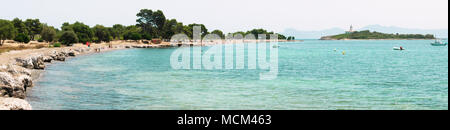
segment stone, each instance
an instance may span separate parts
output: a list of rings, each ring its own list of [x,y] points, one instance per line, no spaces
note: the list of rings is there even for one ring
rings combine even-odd
[[[51,63],[51,62],[53,59],[53,57],[51,56],[44,56],[43,59],[44,62]]]
[[[31,57],[33,63],[34,69],[43,69],[45,68],[45,64],[43,58],[43,56],[42,55],[39,55]]]
[[[32,110],[32,108],[30,104],[26,101],[22,99],[12,98],[4,98],[0,97],[0,110]]]
[[[17,79],[10,74],[6,72],[0,72],[0,90],[1,94],[0,97],[5,97],[3,96],[10,97],[20,98],[24,99],[26,97],[24,85],[24,82],[23,80],[26,80],[25,83],[27,83],[27,85],[32,85],[32,82],[27,82],[32,80],[31,79],[31,78],[22,77]]]
[[[73,57],[77,55],[78,54],[74,51],[70,51],[69,53],[68,51],[68,55]]]
[[[16,65],[17,65],[27,68],[31,69],[35,67],[34,66],[33,63],[32,58],[16,58]]]

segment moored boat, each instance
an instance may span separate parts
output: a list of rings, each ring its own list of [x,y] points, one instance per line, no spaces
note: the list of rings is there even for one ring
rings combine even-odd
[[[440,39],[436,39],[433,43],[430,44],[433,46],[445,46],[448,44],[446,43],[445,43],[441,40]]]

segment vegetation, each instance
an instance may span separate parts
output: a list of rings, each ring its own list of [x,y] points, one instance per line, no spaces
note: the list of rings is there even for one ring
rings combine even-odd
[[[42,29],[42,24],[41,24],[39,19],[27,19],[24,23],[27,29],[28,34],[31,40],[35,40],[34,39],[36,35],[41,33]],[[27,33],[22,33],[25,34]]]
[[[389,34],[377,32],[372,32],[368,30],[364,30],[366,31],[359,31],[351,33],[347,33],[338,35],[330,36],[322,38],[323,39],[334,39],[338,40],[345,39],[435,39],[435,37],[433,35],[429,34],[425,35],[419,34]]]
[[[15,41],[23,43],[29,43],[30,41],[30,39],[28,35],[21,33],[20,33],[14,38],[14,42]]]
[[[274,35],[275,34],[277,35],[279,40],[295,40],[295,38],[291,36],[289,37],[292,39],[289,39],[285,36],[281,34],[277,34],[273,32],[270,32],[264,29],[254,29],[246,32],[240,31],[233,33],[228,34],[231,35],[229,34],[233,35],[240,34],[243,36],[247,36],[246,35],[250,34],[254,35],[256,39],[260,39],[259,35],[265,35],[266,39],[270,39],[270,35]]]
[[[291,36],[290,36],[286,39],[289,40],[295,40],[295,37]]]
[[[46,26],[48,25],[44,24],[42,30],[41,34],[39,35],[41,35],[41,39],[44,41],[49,42],[53,42],[56,38],[56,30],[55,28],[51,26]],[[41,42],[43,41],[38,41]]]
[[[215,34],[219,36],[220,38],[224,39],[225,37],[224,33],[221,31],[219,30],[215,30],[211,32],[211,34]]]
[[[9,39],[13,39],[15,37],[16,33],[16,29],[15,29],[13,24],[9,21],[0,19],[0,46],[2,46],[4,44],[5,40]]]
[[[101,25],[96,25],[93,29],[93,30],[95,33],[96,41],[93,41],[97,43],[104,42],[109,42],[113,40],[113,36],[112,38],[110,30],[107,30],[109,29]]]
[[[11,21],[7,20],[0,20],[0,46],[8,39],[16,39],[16,41],[27,43],[27,39],[32,40],[44,41],[50,43],[55,42],[59,42],[65,45],[70,45],[76,43],[80,43],[93,42],[98,43],[105,42],[109,42],[113,40],[132,40],[136,41],[146,39],[144,40],[161,39],[170,39],[173,35],[182,33],[186,34],[189,38],[193,38],[193,30],[194,26],[200,26],[202,31],[200,35],[203,37],[208,34],[216,34],[222,38],[226,38],[224,32],[216,29],[211,32],[207,29],[205,25],[196,23],[185,25],[175,19],[166,19],[163,11],[159,10],[154,11],[149,9],[142,9],[137,14],[136,25],[131,25],[127,26],[119,24],[116,24],[111,27],[106,27],[102,25],[98,25],[91,27],[81,22],[69,23],[63,23],[60,29],[55,28],[44,23],[41,23],[39,19],[29,19],[23,20],[16,18]],[[241,31],[228,34],[243,34],[244,36],[247,34],[254,34],[258,38],[257,34],[266,34],[268,39],[270,38],[269,34],[276,34],[273,32],[269,32],[263,29],[254,29],[246,32]],[[287,37],[277,33],[279,39],[295,39],[292,37]]]
[[[61,43],[55,43],[54,42],[53,47],[61,47]]]
[[[88,42],[92,42],[94,38],[94,31],[89,26],[84,24],[85,23],[77,22],[73,23],[75,24],[64,23],[62,27],[60,28],[64,31],[71,31],[75,33],[79,42],[84,43]],[[61,41],[63,44],[65,43]]]
[[[75,43],[78,43],[79,41],[79,40],[76,33],[72,31],[67,31],[63,32],[63,33],[59,40],[62,44],[70,46],[71,45]]]

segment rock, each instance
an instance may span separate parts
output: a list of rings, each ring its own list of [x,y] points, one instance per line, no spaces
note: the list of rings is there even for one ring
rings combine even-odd
[[[32,58],[16,58],[16,65],[31,69],[35,67],[34,66],[33,63]]]
[[[45,67],[44,60],[42,55],[36,55],[34,56],[33,56],[25,58],[16,58],[16,65],[17,65],[30,69],[44,69]]]
[[[26,87],[32,86],[32,81],[30,77],[22,76],[18,77],[17,79],[10,74],[6,72],[0,72],[0,95],[1,93],[0,97],[12,97],[24,99],[26,96],[25,91],[25,87],[24,83],[27,84]]]
[[[27,88],[32,87],[33,87],[33,82],[31,76],[25,75],[21,75],[17,77],[17,80],[22,83],[23,88],[26,93]]]
[[[56,53],[54,57],[55,60],[61,61],[65,61],[65,58],[66,56],[64,52],[58,52],[60,53]]]
[[[0,96],[0,110],[32,110],[32,108],[30,104],[26,101],[22,99],[12,98],[1,98]]]
[[[43,59],[44,62],[51,63],[51,62],[53,59],[53,57],[51,56],[44,56]]]
[[[33,55],[32,60],[34,67],[34,69],[43,69],[45,68],[45,64],[43,58],[43,56],[41,55],[37,55],[39,56],[34,56]]]
[[[68,52],[69,57],[70,56],[74,56],[73,57],[77,55],[78,54],[74,51],[72,51]]]
[[[7,65],[4,72],[8,72],[14,76],[23,75],[31,76],[31,71],[22,67],[15,65]]]

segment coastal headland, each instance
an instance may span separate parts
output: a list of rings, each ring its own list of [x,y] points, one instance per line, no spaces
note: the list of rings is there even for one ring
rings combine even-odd
[[[377,32],[372,32],[368,30],[362,31],[353,31],[351,28],[350,30],[343,34],[328,36],[321,37],[320,40],[424,40],[435,39],[435,37],[431,34],[425,34],[427,35],[419,34],[389,34]]]

